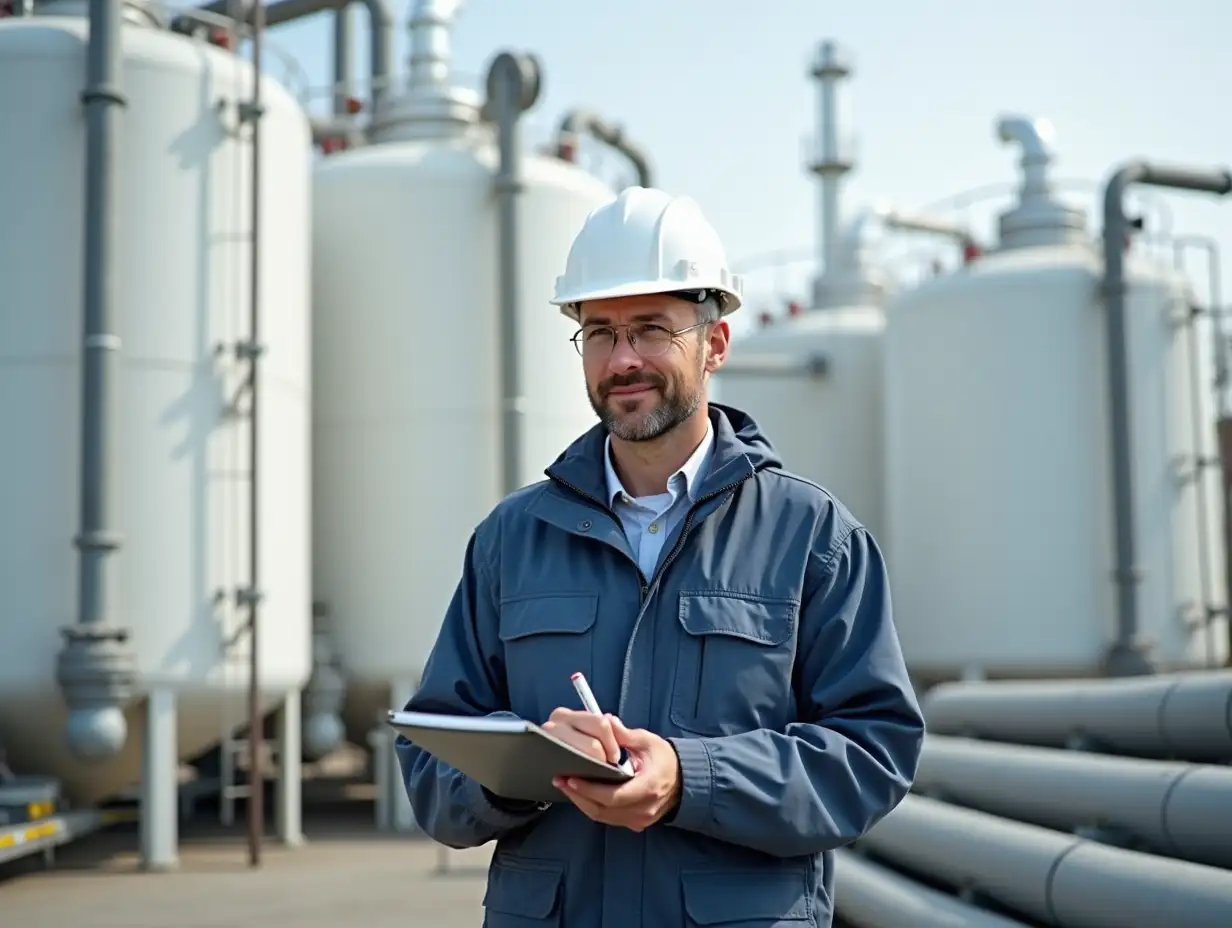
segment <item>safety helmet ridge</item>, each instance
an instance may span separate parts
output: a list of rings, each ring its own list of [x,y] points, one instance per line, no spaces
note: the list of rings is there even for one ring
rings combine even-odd
[[[591,211],[574,239],[567,258],[564,274],[557,278],[552,303],[571,319],[579,319],[579,303],[590,300],[681,291],[712,291],[719,299],[722,315],[729,315],[741,306],[742,280],[730,271],[721,239],[692,198],[672,195],[656,188],[628,187],[610,202]]]

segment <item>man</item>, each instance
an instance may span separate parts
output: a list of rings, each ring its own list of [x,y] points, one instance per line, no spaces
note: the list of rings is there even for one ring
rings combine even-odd
[[[579,928],[704,925],[832,925],[834,889],[833,849],[854,841],[897,805],[913,783],[924,727],[893,628],[886,569],[875,541],[827,491],[786,471],[750,416],[707,400],[710,377],[726,361],[730,331],[725,316],[740,306],[740,283],[727,269],[723,247],[692,200],[634,187],[589,216],[572,247],[553,302],[581,326],[574,338],[599,425],[582,435],[547,470],[548,478],[511,494],[474,530],[465,553],[462,577],[410,710],[462,714],[512,714],[532,720],[594,756],[616,761],[624,747],[637,773],[628,783],[561,782],[559,802],[539,805],[503,799],[401,738],[397,748],[417,823],[436,840],[457,849],[497,841],[484,900],[488,928],[539,925]],[[585,673],[606,716],[585,712],[570,683],[574,671]]]

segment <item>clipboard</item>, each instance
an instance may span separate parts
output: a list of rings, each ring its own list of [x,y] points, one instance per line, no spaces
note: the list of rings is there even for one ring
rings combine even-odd
[[[616,765],[597,760],[562,741],[533,723],[519,718],[453,715],[389,710],[386,722],[414,744],[478,782],[498,797],[535,802],[567,801],[551,782],[554,776],[569,776],[615,784],[629,780],[633,776]]]

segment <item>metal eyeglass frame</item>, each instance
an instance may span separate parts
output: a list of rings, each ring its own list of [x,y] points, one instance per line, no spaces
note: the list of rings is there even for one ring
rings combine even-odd
[[[688,332],[707,326],[710,322],[700,322],[678,329],[671,329],[658,323],[648,322],[635,322],[616,325],[605,324],[591,327],[590,332],[606,329],[612,330],[610,353],[615,350],[619,337],[619,330],[624,328],[631,347],[642,358],[659,357],[666,353],[675,338]],[[632,330],[633,327],[649,327],[658,328],[668,333],[669,337],[662,350],[648,355],[643,353],[637,346],[637,339]],[[583,327],[578,329],[570,339],[580,357],[585,357],[581,338],[587,329]]]

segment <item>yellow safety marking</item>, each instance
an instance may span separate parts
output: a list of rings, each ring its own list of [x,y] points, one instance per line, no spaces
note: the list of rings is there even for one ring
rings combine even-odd
[[[0,836],[0,848],[10,847],[34,841],[43,838],[53,836],[61,830],[61,823],[54,821],[40,824]]]

